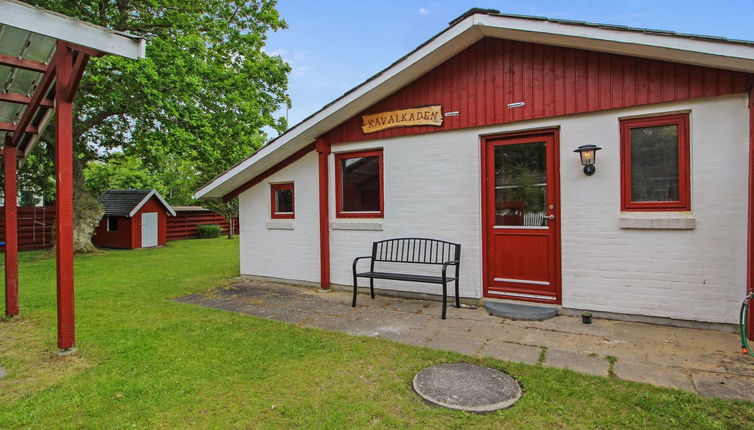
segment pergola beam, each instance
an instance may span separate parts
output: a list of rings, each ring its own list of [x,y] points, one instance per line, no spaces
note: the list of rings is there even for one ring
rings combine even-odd
[[[13,56],[5,55],[0,54],[0,65],[28,70],[43,73],[47,70],[47,65],[42,62],[25,59],[21,59]]]
[[[0,102],[7,102],[26,105],[30,104],[32,98],[23,94],[13,93],[0,93]],[[39,106],[44,107],[50,108],[54,107],[53,101],[48,99],[44,99],[40,101]]]
[[[16,124],[5,122],[0,122],[0,131],[15,132],[19,129]],[[24,133],[37,134],[39,133],[38,127],[32,126],[27,126]]]
[[[47,68],[44,74],[28,104],[16,126],[16,128],[11,139],[11,145],[16,147],[19,143],[42,101],[46,98],[46,95],[56,75],[56,66],[53,61]],[[58,44],[59,48],[61,45],[59,42]]]
[[[72,71],[72,79],[66,89],[66,93],[67,101],[72,102],[74,98],[79,86],[89,60],[90,56],[89,52],[78,51],[78,53]],[[79,49],[79,47],[74,47],[74,49]]]

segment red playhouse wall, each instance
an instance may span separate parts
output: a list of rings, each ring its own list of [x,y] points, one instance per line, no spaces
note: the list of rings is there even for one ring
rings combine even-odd
[[[128,217],[117,217],[118,228],[117,231],[107,231],[107,216],[104,216],[95,230],[92,240],[94,245],[100,247],[124,249],[133,249],[133,244],[131,239],[132,219]]]
[[[748,92],[747,86],[754,82],[754,75],[737,72],[613,54],[490,38],[481,40],[395,93],[331,130],[323,137],[331,144],[384,138],[481,126],[680,100]],[[433,104],[441,104],[443,113],[458,111],[458,116],[444,117],[442,126],[420,126],[392,129],[366,134],[362,132],[362,115]],[[508,103],[525,102],[524,107],[508,108]]]

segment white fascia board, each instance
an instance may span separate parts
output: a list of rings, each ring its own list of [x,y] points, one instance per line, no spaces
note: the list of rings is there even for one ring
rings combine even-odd
[[[97,50],[106,53],[134,59],[145,57],[145,40],[136,36],[114,31],[109,29],[62,15],[13,0],[0,0],[0,24],[6,25]]]
[[[596,51],[717,68],[746,72],[750,73],[754,72],[754,46],[722,40],[718,41],[700,39],[670,34],[658,34],[633,30],[625,30],[505,16],[477,15],[477,22],[484,36]]]
[[[474,24],[475,15],[468,17],[439,35],[396,64],[383,71],[380,75],[362,84],[318,113],[298,124],[242,162],[227,171],[194,193],[194,198],[220,198],[244,184],[250,179],[306,146],[328,131],[379,101],[392,94],[484,37]]]
[[[153,190],[145,196],[139,204],[135,206],[133,210],[129,213],[129,217],[133,217],[143,206],[148,201],[154,196],[160,201],[172,216],[176,216],[176,212],[173,209],[156,190]]]

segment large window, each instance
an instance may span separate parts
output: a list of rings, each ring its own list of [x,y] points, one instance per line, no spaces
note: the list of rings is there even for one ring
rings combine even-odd
[[[622,210],[649,210],[686,211],[690,209],[689,119],[688,114],[681,114],[621,120],[621,128]]]
[[[384,212],[383,193],[382,150],[353,153],[336,154],[335,158],[336,176],[336,201],[338,217],[382,217]]]
[[[294,218],[294,183],[285,183],[283,184],[271,184],[271,218],[276,219],[287,219]]]

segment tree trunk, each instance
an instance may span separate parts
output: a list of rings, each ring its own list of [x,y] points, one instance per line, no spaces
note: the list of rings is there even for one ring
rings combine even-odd
[[[74,251],[77,253],[87,253],[97,251],[91,240],[95,229],[99,224],[104,213],[104,211],[97,198],[90,193],[86,188],[84,181],[83,168],[82,162],[74,154],[73,166],[74,234]]]
[[[235,218],[232,216],[228,218],[229,229],[228,232],[228,239],[233,239],[234,237],[235,222]]]

